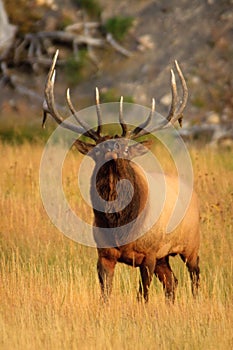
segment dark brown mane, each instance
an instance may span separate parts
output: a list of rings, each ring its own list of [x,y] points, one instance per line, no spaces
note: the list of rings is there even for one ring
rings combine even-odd
[[[134,220],[139,216],[140,208],[142,207],[141,198],[141,192],[139,189],[139,182],[137,181],[137,177],[130,161],[126,159],[118,159],[116,160],[111,160],[101,166],[97,173],[93,175],[91,187],[96,187],[98,195],[107,202],[108,208],[112,208],[113,213],[106,212],[106,206],[101,208],[103,211],[94,210],[96,225],[100,227],[120,227],[126,225]],[[91,190],[91,197],[94,209],[99,201],[93,190]],[[118,203],[124,207],[124,203],[129,203],[123,210],[119,210],[114,202],[116,200],[120,201]],[[124,179],[130,182],[119,183]],[[133,187],[133,198],[131,191]],[[96,174],[96,183],[94,183],[95,179]]]

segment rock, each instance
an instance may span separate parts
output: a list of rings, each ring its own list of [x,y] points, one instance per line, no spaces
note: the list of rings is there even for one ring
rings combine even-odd
[[[232,148],[233,146],[233,138],[231,138],[225,137],[227,138],[222,138],[218,140],[218,145],[223,146],[221,147]]]
[[[220,122],[220,116],[215,112],[210,112],[206,119],[206,122],[212,124],[219,124]]]
[[[144,51],[150,49],[148,50],[154,49],[155,46],[153,41],[151,37],[151,35],[147,34],[143,35],[138,38],[138,44],[139,42],[138,49],[140,51]]]
[[[201,79],[200,78],[199,76],[194,76],[190,78],[192,79],[191,80],[194,85],[196,85],[200,84]]]
[[[171,94],[169,93],[165,95],[160,99],[160,102],[165,106],[170,106],[171,102]]]
[[[53,10],[57,10],[58,9],[58,5],[56,4],[54,0],[36,0],[36,4],[39,6],[41,6],[45,5],[49,7]]]
[[[224,108],[222,114],[221,119],[223,122],[227,122],[231,120],[231,115],[232,111],[231,110],[228,106]]]

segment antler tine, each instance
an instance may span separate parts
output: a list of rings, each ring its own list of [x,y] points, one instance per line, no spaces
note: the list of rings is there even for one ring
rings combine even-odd
[[[76,120],[85,130],[86,131],[85,134],[91,138],[96,141],[98,140],[99,136],[95,131],[90,128],[90,127],[86,122],[79,119],[77,115],[78,113],[75,109],[71,101],[70,94],[70,90],[68,87],[67,91],[66,96],[67,103],[72,114]]]
[[[171,82],[172,100],[170,110],[168,115],[166,119],[170,122],[175,113],[175,111],[177,107],[178,96],[177,93],[177,88],[175,75],[173,70],[172,69],[170,70],[171,74]]]
[[[98,122],[97,135],[100,137],[102,130],[102,117],[101,113],[100,104],[99,91],[97,87],[96,88],[96,106],[97,116]]]
[[[151,110],[147,119],[132,131],[131,132],[131,137],[132,139],[135,138],[142,136],[148,133],[146,130],[144,130],[149,124],[151,121],[153,115],[155,111],[155,100],[153,97],[152,100]]]
[[[44,113],[43,116],[42,127],[45,127],[46,118],[48,113],[53,117],[55,121],[63,127],[73,131],[80,134],[81,133],[85,132],[86,131],[82,128],[70,123],[63,120],[63,119],[57,110],[55,106],[54,95],[54,87],[56,71],[55,72],[55,67],[57,60],[59,52],[59,50],[57,50],[54,56],[48,75],[46,82],[45,89],[45,99],[43,103],[43,109]]]
[[[124,120],[123,117],[123,96],[121,96],[120,101],[119,116],[119,120],[122,130],[122,135],[120,136],[124,137],[126,136],[128,132],[127,125]]]
[[[177,61],[176,59],[175,62],[176,69],[178,73],[182,87],[183,92],[182,101],[177,112],[177,119],[175,119],[180,121],[180,117],[182,120],[182,114],[184,110],[187,103],[188,97],[188,90],[186,82],[182,72]]]
[[[188,89],[182,72],[177,61],[175,59],[175,66],[178,73],[179,77],[182,87],[183,95],[182,94],[182,99],[179,106],[178,105],[178,99],[176,82],[175,77],[173,70],[171,70],[171,80],[172,100],[171,107],[168,115],[166,119],[167,119],[168,123],[169,121],[173,124],[178,120],[181,127],[182,125],[182,120],[183,116],[182,114],[186,105],[188,97]]]
[[[47,119],[47,113],[50,113],[56,121],[59,124],[63,122],[63,118],[60,115],[56,109],[54,101],[54,86],[56,71],[55,72],[55,67],[59,52],[59,50],[57,50],[55,54],[48,74],[45,87],[45,99],[43,103],[44,116],[43,118],[42,127],[45,127],[46,117]]]
[[[182,125],[182,120],[183,116],[182,114],[186,105],[188,97],[188,89],[182,72],[177,61],[175,59],[175,66],[178,73],[179,77],[182,87],[183,95],[182,94],[182,99],[179,106],[178,105],[178,99],[176,82],[175,77],[173,70],[171,70],[171,81],[172,97],[172,101],[170,110],[168,115],[166,119],[167,119],[168,123],[169,121],[173,124],[178,120],[181,127]]]
[[[175,66],[178,73],[182,88],[183,93],[181,102],[179,106],[177,106],[178,104],[178,98],[176,81],[174,72],[171,68],[171,84],[172,100],[170,109],[167,117],[162,121],[154,128],[148,131],[146,130],[143,131],[143,126],[144,128],[146,127],[142,124],[133,131],[134,136],[133,134],[132,138],[135,139],[139,137],[144,136],[155,131],[157,131],[163,129],[170,121],[173,125],[176,121],[179,121],[181,127],[182,125],[182,118],[183,118],[182,114],[186,105],[188,97],[188,89],[182,72],[179,66],[177,61],[175,61]],[[141,131],[138,133],[135,132],[141,128]]]

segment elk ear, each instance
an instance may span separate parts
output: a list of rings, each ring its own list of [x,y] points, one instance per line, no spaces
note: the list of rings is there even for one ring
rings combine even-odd
[[[141,156],[145,154],[149,151],[150,148],[153,143],[153,141],[151,140],[144,140],[146,141],[142,141],[131,146],[129,146],[129,155],[131,159],[137,157],[137,156]]]
[[[89,153],[95,146],[94,144],[88,143],[78,140],[77,139],[74,143],[75,147],[77,148],[79,152],[85,155]]]

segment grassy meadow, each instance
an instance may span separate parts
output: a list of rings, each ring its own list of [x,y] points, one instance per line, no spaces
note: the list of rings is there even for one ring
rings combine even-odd
[[[189,276],[184,265],[178,257],[171,259],[174,271],[179,281],[177,292],[177,299],[174,305],[166,305],[161,284],[154,278],[151,287],[149,304],[138,303],[136,297],[139,275],[139,270],[118,264],[116,270],[112,297],[108,304],[103,304],[100,299],[100,291],[96,270],[96,252],[94,248],[83,246],[70,240],[57,230],[49,220],[41,202],[39,188],[39,166],[43,148],[43,144],[23,142],[19,145],[0,143],[1,163],[0,192],[0,349],[180,349],[222,349],[229,350],[233,348],[233,174],[233,149],[192,148],[191,152],[193,161],[195,177],[195,186],[200,199],[201,213],[201,232],[202,238],[200,252],[201,286],[199,297],[195,301],[191,295]],[[83,211],[76,197],[73,184],[76,178],[77,165],[80,159],[75,151],[69,155],[66,165],[64,182],[67,191],[77,210]],[[84,217],[90,214],[83,212]]]

